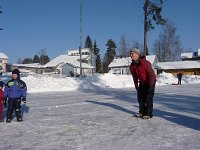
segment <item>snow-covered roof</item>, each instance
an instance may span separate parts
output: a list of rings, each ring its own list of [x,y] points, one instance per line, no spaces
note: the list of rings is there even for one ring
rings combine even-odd
[[[154,62],[155,61],[157,61],[158,63],[157,56],[155,55],[147,55],[146,58],[152,65]]]
[[[185,69],[196,68],[200,68],[200,61],[177,61],[175,62],[160,62],[156,64],[156,68],[161,69]]]
[[[132,61],[130,57],[125,57],[127,58],[118,58],[113,60],[109,65],[110,68],[114,67],[125,66],[129,66],[130,65]],[[146,57],[146,58],[152,65],[155,60],[156,58],[157,60],[156,55],[149,55],[147,56]]]
[[[129,57],[125,57],[127,58],[117,58],[112,61],[109,65],[110,68],[114,67],[123,66],[129,66],[131,63],[131,58]]]
[[[189,52],[191,53],[181,53],[181,58],[192,58],[193,56],[193,52]]]
[[[3,53],[0,53],[0,58],[7,59],[9,58]]]
[[[77,54],[79,55],[79,49],[75,49],[67,51],[67,53],[68,55]],[[83,53],[88,52],[90,52],[90,49],[88,48],[85,48],[81,49],[82,54]]]
[[[64,63],[62,64],[68,63],[72,63],[78,60],[79,58],[80,60],[80,56],[70,56],[66,54],[62,55],[61,55],[55,58],[43,66],[46,67],[54,67],[59,66],[57,65]],[[86,59],[88,56],[89,55],[82,55],[82,59]]]
[[[40,63],[33,63],[29,64],[13,64],[11,65],[17,67],[21,67],[34,68],[44,68],[44,66],[39,64]]]

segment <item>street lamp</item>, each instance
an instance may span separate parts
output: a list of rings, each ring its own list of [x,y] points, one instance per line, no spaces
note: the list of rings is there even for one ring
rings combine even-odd
[[[82,75],[82,0],[80,0],[80,44],[79,48],[80,58],[80,78]]]

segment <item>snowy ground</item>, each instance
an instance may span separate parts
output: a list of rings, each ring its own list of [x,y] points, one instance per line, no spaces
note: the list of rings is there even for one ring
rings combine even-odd
[[[91,150],[200,150],[200,100],[199,83],[193,84],[174,85],[156,86],[156,91],[154,101],[154,117],[148,120],[137,119],[131,116],[138,111],[138,104],[136,98],[136,91],[132,88],[90,88],[84,83],[84,88],[80,87],[73,91],[33,93],[29,92],[27,99],[27,104],[22,106],[24,122],[18,123],[15,117],[10,124],[5,123],[1,123],[0,128],[0,133],[1,137],[0,144],[0,149],[17,150]],[[94,87],[94,84],[89,85]]]

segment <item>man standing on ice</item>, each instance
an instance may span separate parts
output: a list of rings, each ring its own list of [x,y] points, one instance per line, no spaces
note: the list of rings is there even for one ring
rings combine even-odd
[[[178,81],[178,85],[181,85],[182,73],[180,72],[177,73]]]
[[[137,91],[137,95],[139,106],[139,114],[136,114],[135,117],[140,117],[144,119],[149,119],[153,117],[153,100],[155,88],[156,78],[156,76],[151,64],[149,61],[147,61],[145,57],[140,55],[140,50],[135,48],[130,51],[130,56],[132,60],[132,62],[130,66],[130,70],[134,81],[135,87]]]

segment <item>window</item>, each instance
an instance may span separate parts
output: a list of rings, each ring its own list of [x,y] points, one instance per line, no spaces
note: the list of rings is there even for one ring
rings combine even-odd
[[[198,52],[194,52],[194,56],[198,56]]]

